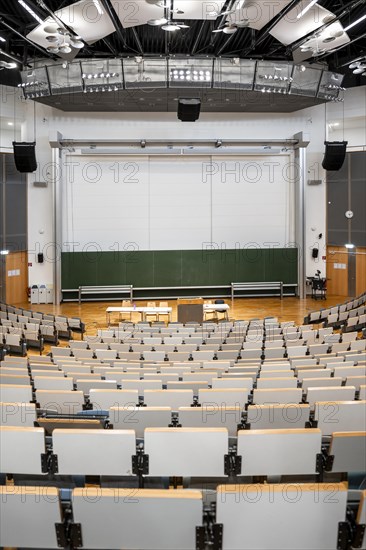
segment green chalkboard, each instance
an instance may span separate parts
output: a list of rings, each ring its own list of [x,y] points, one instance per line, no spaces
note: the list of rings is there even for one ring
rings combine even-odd
[[[282,281],[288,284],[297,284],[297,266],[298,250],[294,248],[284,248],[280,249],[181,250],[161,251],[85,252],[62,253],[62,289],[75,289],[82,285],[116,285],[131,284],[135,287],[214,286],[229,285],[233,282],[249,282]]]

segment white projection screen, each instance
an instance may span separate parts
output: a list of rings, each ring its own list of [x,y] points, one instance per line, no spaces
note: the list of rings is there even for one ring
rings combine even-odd
[[[293,217],[294,185],[293,165],[289,154],[228,157],[222,156],[133,156],[67,154],[64,159],[63,178],[63,252],[80,252],[92,243],[101,251],[136,249],[141,250],[188,250],[201,249],[204,243],[216,243],[229,249],[251,245],[267,248],[273,246],[284,247],[293,241],[294,223]]]

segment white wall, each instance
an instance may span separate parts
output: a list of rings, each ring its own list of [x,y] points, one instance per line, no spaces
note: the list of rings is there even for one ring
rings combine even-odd
[[[343,129],[350,146],[366,146],[365,118],[366,114],[366,87],[349,90],[346,94],[345,103],[322,105],[289,114],[234,113],[230,114],[202,114],[197,123],[182,123],[177,120],[175,113],[66,113],[40,105],[36,107],[37,129],[37,159],[40,167],[36,175],[29,175],[28,202],[28,237],[31,266],[29,273],[30,283],[53,283],[53,262],[51,258],[42,265],[35,263],[35,252],[47,250],[47,244],[53,241],[52,198],[52,185],[45,188],[35,188],[32,183],[35,179],[50,180],[49,168],[52,158],[48,137],[58,131],[68,138],[131,139],[175,138],[260,139],[279,139],[290,138],[299,131],[309,134],[310,144],[307,151],[309,179],[320,179],[324,182],[318,186],[306,186],[306,256],[307,274],[312,276],[317,268],[325,274],[325,263],[320,259],[325,245],[325,217],[326,207],[325,174],[321,167],[325,139],[335,140],[343,139]],[[22,132],[22,139],[33,139],[33,128],[34,110],[32,101],[27,101]],[[9,117],[14,101],[10,95],[2,101],[0,118]],[[321,252],[319,261],[311,259],[311,250],[318,242]],[[342,123],[341,127],[328,127],[335,120]],[[319,241],[317,236],[323,233],[323,239]],[[9,145],[9,137],[3,140]]]

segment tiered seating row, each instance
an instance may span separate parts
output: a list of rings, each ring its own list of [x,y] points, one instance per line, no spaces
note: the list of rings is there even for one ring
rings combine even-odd
[[[84,333],[85,327],[79,318],[70,318],[63,316],[56,316],[49,314],[45,314],[11,306],[6,304],[0,304],[0,343],[7,352],[20,354],[25,357],[27,348],[34,348],[39,349],[41,353],[44,348],[44,342],[58,344],[58,338],[63,338],[70,339],[73,332]]]
[[[335,328],[342,328],[343,332],[354,331],[360,331],[366,327],[366,292],[356,298],[333,307],[311,312],[304,318],[304,323],[324,323],[325,326],[332,326]]]
[[[18,547],[47,548],[70,547],[104,549],[108,540],[108,549],[181,550],[203,550],[210,547],[220,550],[246,550],[259,549],[276,550],[283,548],[316,550],[356,548],[365,548],[364,526],[366,515],[366,491],[362,492],[360,502],[353,505],[353,514],[349,510],[347,483],[325,484],[302,484],[292,485],[220,485],[215,496],[215,501],[209,509],[204,509],[204,494],[198,490],[172,490],[76,488],[71,491],[60,491],[54,487],[1,487],[0,515],[3,527],[0,536],[0,546],[5,547]],[[265,516],[266,528],[262,529]]]

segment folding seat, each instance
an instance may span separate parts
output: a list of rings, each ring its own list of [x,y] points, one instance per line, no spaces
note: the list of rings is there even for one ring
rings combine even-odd
[[[285,355],[285,351],[286,351],[284,347],[280,347],[276,348],[265,348],[264,352],[263,353],[266,360],[271,359],[280,359],[284,357]]]
[[[46,474],[42,470],[42,455],[46,453],[45,440],[45,434],[43,428],[38,428],[22,426],[0,426],[0,474],[20,474],[39,475]]]
[[[347,351],[349,348],[349,342],[343,342],[336,344],[332,344],[331,349],[333,353],[339,353],[337,352]]]
[[[308,347],[304,345],[305,346],[301,346],[287,347],[287,355],[290,359],[296,357],[301,357],[306,356],[306,355],[308,351]]]
[[[320,340],[326,335],[334,333],[333,332],[333,327],[323,327],[318,329],[318,336]]]
[[[276,362],[268,361],[263,362],[261,368],[261,373],[265,372],[266,371],[274,371],[272,370],[281,371],[279,370],[287,371],[291,370],[291,363],[285,360],[283,362],[281,361]]]
[[[295,378],[294,371],[292,370],[261,370],[259,374],[259,376],[258,380],[269,379],[280,379]]]
[[[350,345],[350,351],[354,352],[359,351],[363,352],[364,351],[366,350],[366,339],[361,340],[353,341],[352,341]]]
[[[34,427],[34,423],[37,419],[36,409],[36,405],[33,403],[16,402],[10,403],[6,403],[0,402],[0,426],[9,426],[30,427]]]
[[[70,340],[69,342],[69,346],[71,350],[76,349],[88,349],[88,342],[83,340]]]
[[[56,412],[58,414],[75,414],[83,410],[84,404],[84,395],[82,391],[54,390],[36,390],[36,400],[39,404],[41,409],[45,409]]]
[[[259,360],[261,359],[263,352],[261,348],[257,348],[259,349],[245,349],[241,350],[240,354],[240,358],[244,360],[244,359]],[[217,355],[221,360],[222,356],[222,352],[217,352]],[[227,353],[229,352],[224,352]]]
[[[32,389],[31,385],[15,385],[5,384],[0,386],[0,402],[8,403],[19,402],[24,403],[28,403],[33,400]]]
[[[105,549],[106,537],[108,532],[108,549],[113,550],[122,548],[152,550],[171,550],[175,548],[182,550],[196,550],[196,528],[202,524],[202,495],[200,491],[178,489],[173,491],[141,489],[110,489],[87,488],[83,489],[74,489],[72,496],[74,521],[81,526],[84,548]],[[143,525],[143,528],[136,528],[137,525]]]
[[[329,550],[337,547],[339,524],[345,521],[346,517],[348,488],[347,483],[333,483],[307,484],[295,483],[297,484],[233,485],[221,485],[217,489],[216,521],[223,529],[222,550],[257,550],[261,549],[272,550],[286,549],[297,550]],[[304,517],[311,528],[304,529]],[[266,529],[263,528],[263,517],[266,517]],[[335,493],[338,497],[332,501]]]
[[[366,380],[365,375],[361,375],[363,376],[348,376],[346,379],[346,386],[354,386],[356,389],[356,391],[360,391],[361,386],[365,384]],[[362,399],[360,396],[359,399]]]
[[[63,524],[62,508],[58,489],[50,486],[44,487],[0,486],[0,522],[1,526],[0,537],[0,547],[22,548],[26,547],[55,549],[59,547],[59,543],[56,526]]]
[[[18,385],[27,386],[31,384],[31,381],[29,376],[27,372],[26,372],[22,374],[3,374],[3,372],[1,368],[0,370],[0,385],[8,385],[6,384],[14,385]]]
[[[262,377],[257,379],[257,389],[283,388],[297,388],[297,378],[293,377],[278,378],[274,377]]]
[[[163,351],[146,351],[145,347],[145,351],[142,352],[142,360],[153,362],[163,362],[167,354]]]
[[[53,358],[53,356],[62,357],[71,357],[72,349],[68,347],[63,347],[51,346],[51,352]],[[84,351],[85,347],[83,350]]]
[[[121,385],[123,390],[128,390],[129,389],[133,390],[137,390],[139,396],[143,396],[146,389],[158,389],[162,390],[163,381],[160,379],[147,380],[143,379],[139,380],[140,379],[125,379],[121,381]]]
[[[328,369],[332,370],[332,371],[336,368],[354,367],[354,361],[344,361],[340,362],[334,361],[336,362],[327,362],[326,367]]]
[[[259,430],[253,429],[251,424],[251,430],[238,430],[237,455],[242,457],[242,466],[240,475],[253,476],[311,475],[316,474],[317,455],[321,454],[322,436],[320,429],[306,429],[302,428]]]
[[[58,317],[56,317],[55,325],[54,326],[57,331],[60,338],[64,338],[69,340],[71,337],[71,331],[67,322],[68,321],[57,321]]]
[[[79,333],[83,335],[85,331],[85,325],[81,320],[80,318],[69,317],[67,320],[69,327],[70,328],[72,332]]]
[[[72,362],[68,363],[63,363],[59,364],[59,368],[60,366],[64,372],[68,375],[69,374],[78,373],[81,375],[83,373],[86,375],[91,373],[91,366],[82,364],[79,362],[70,363]]]
[[[119,407],[136,406],[139,402],[137,390],[124,390],[102,389],[90,389],[89,400],[92,405],[94,410],[108,410],[112,407]]]
[[[219,407],[222,406],[240,407],[244,408],[248,401],[248,397],[251,390],[247,387],[245,388],[227,388],[205,389],[199,389],[198,401],[201,406],[206,405],[210,405]]]
[[[193,403],[193,389],[183,389],[181,390],[145,390],[144,395],[144,404],[149,407],[154,406],[160,407],[165,406],[171,407],[172,411],[177,411],[179,407],[186,406],[191,406]]]
[[[247,409],[247,416],[246,420],[248,428],[255,430],[262,429],[284,429],[305,428],[310,419],[310,406],[307,404],[280,404],[260,405],[249,405]]]
[[[54,429],[52,434],[53,446],[53,453],[57,458],[58,469],[57,474],[62,475],[131,476],[132,458],[136,453],[136,438],[134,430],[107,430],[81,429],[77,430],[71,429]]]
[[[125,430],[134,430],[137,438],[143,438],[144,434],[144,430],[148,427],[169,427],[172,421],[172,409],[169,407],[125,407],[121,408],[117,407],[111,407],[109,410],[109,420],[114,429]]]
[[[168,381],[166,385],[168,390],[186,390],[184,389],[192,390],[195,397],[197,396],[200,389],[209,389],[209,380],[196,380],[194,381]]]
[[[311,323],[315,323],[319,322],[320,318],[320,311],[316,311],[314,312],[310,312],[309,317],[309,322]]]
[[[4,345],[5,349],[12,353],[21,354],[19,355],[25,356],[26,354],[26,344],[22,336],[18,334],[4,334]]]
[[[37,376],[39,375],[33,377],[34,383],[34,388],[37,390],[68,390],[70,391],[74,389],[74,384],[72,378],[67,378],[60,376]]]
[[[365,462],[366,450],[366,432],[333,432],[332,435],[328,455],[333,457],[331,472],[350,473],[366,472]]]
[[[238,428],[242,421],[242,407],[220,406],[211,405],[204,405],[201,407],[180,407],[178,413],[179,424],[184,428],[226,428],[230,437],[236,437]]]
[[[248,340],[250,341],[244,341],[242,345],[243,350],[247,350],[262,349],[263,345],[263,341],[262,340],[258,341],[254,341]],[[280,347],[280,344],[277,346]]]
[[[333,377],[331,378],[305,378],[302,382],[302,388],[306,393],[309,388],[321,388],[325,387],[329,388],[332,387],[341,387],[343,381],[342,377]]]
[[[236,388],[251,391],[253,387],[253,383],[252,378],[246,378],[240,377],[242,378],[236,377],[238,378],[214,378],[211,380],[213,389]]]
[[[344,378],[344,379],[349,377],[350,376],[366,376],[366,366],[349,366],[343,367],[343,364],[342,366],[338,366],[334,368],[334,376],[338,376]]]
[[[224,458],[228,451],[228,429],[222,428],[146,428],[144,435],[144,451],[149,457],[149,471],[148,476],[169,477],[225,477]]]
[[[104,380],[93,378],[85,378],[85,379],[77,377],[74,373],[73,378],[74,382],[76,385],[76,389],[82,391],[86,395],[90,394],[91,389],[96,389],[105,390],[103,389],[112,390],[117,390],[117,382],[113,380]]]
[[[316,402],[325,402],[332,403],[340,401],[350,401],[355,399],[356,388],[354,386],[340,387],[336,387],[329,386],[325,387],[320,387],[322,388],[312,387],[308,388],[306,395],[306,400],[313,408]]]
[[[176,351],[169,353],[168,357],[170,362],[181,362],[188,361],[191,355],[192,354],[188,351]],[[184,348],[183,344],[180,349]]]
[[[338,320],[338,313],[328,314],[326,321],[326,326],[328,327],[336,325]]]
[[[53,324],[49,325],[41,324],[40,327],[40,333],[43,338],[45,342],[52,343],[56,345],[58,345],[58,334]]]
[[[191,355],[194,362],[195,361],[208,361],[213,359],[215,354],[215,350],[211,349],[206,350],[206,349],[203,351],[193,351]],[[230,350],[229,353],[231,353]]]
[[[11,313],[8,308],[8,320],[14,323],[18,322],[18,315],[15,313]]]
[[[253,404],[282,404],[297,403],[301,403],[302,399],[302,388],[278,388],[274,389],[253,389]]]
[[[314,420],[317,421],[317,426],[322,430],[323,436],[327,436],[335,432],[366,431],[366,400],[360,401],[335,401],[331,402],[327,401],[319,401],[315,402]]]

